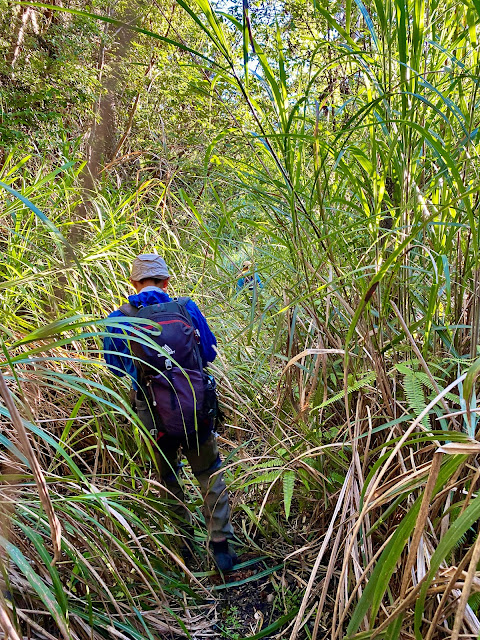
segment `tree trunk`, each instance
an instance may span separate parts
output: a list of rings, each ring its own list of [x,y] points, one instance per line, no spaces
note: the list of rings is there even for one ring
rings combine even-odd
[[[31,20],[36,33],[38,29],[33,9],[29,7],[21,7],[18,15],[14,19],[14,31],[9,50],[6,57],[6,62],[13,70],[23,47],[27,25]]]
[[[81,176],[82,190],[82,200],[77,207],[76,214],[77,219],[87,219],[89,204],[96,180],[100,174],[104,165],[112,159],[117,148],[116,111],[116,91],[120,78],[120,64],[127,51],[132,38],[132,31],[124,27],[119,27],[116,33],[117,37],[117,43],[109,53],[112,59],[111,70],[103,82],[102,92],[99,99],[96,111],[96,117],[89,136],[87,152],[87,163]],[[107,53],[106,46],[102,43],[99,53],[98,65],[100,80],[103,75]],[[74,244],[83,238],[83,225],[73,225],[70,236],[70,241]],[[123,22],[129,22],[133,21],[134,12],[131,8],[126,15],[118,17]],[[105,27],[105,35],[112,26],[107,23]]]

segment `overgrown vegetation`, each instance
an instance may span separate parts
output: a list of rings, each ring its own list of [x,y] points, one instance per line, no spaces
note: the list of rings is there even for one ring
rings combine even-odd
[[[478,205],[478,4],[404,0],[334,5],[298,2],[210,6],[207,0],[175,1],[169,6],[112,7],[100,3],[10,6],[4,13],[2,92],[1,316],[2,362],[1,446],[3,489],[1,622],[5,637],[92,638],[222,637],[241,638],[460,638],[480,635],[478,584],[480,506],[476,383],[480,309]],[[129,405],[127,380],[113,379],[102,365],[101,340],[106,315],[128,295],[128,267],[135,254],[154,251],[164,255],[174,275],[173,292],[196,298],[219,339],[219,356],[214,366],[227,419],[219,440],[224,451],[243,566],[227,590],[204,564],[191,574],[177,554],[181,541],[160,491],[151,459],[152,444]],[[236,291],[237,272],[244,258],[253,261],[265,286],[257,297]],[[198,544],[205,543],[198,491],[188,475]]]

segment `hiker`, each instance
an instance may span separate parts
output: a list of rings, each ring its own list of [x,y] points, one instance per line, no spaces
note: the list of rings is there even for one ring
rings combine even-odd
[[[108,325],[109,336],[104,339],[105,360],[111,371],[118,376],[129,375],[133,383],[135,409],[141,421],[156,441],[158,448],[155,453],[161,479],[169,496],[174,496],[175,502],[172,508],[191,542],[193,538],[192,516],[184,501],[184,492],[179,480],[182,452],[186,457],[199,483],[204,501],[204,514],[207,526],[210,546],[217,567],[223,572],[230,571],[238,558],[229,544],[234,532],[230,521],[229,498],[221,468],[221,461],[214,432],[215,413],[217,402],[214,378],[203,369],[216,358],[216,340],[198,306],[189,298],[171,298],[167,293],[170,276],[165,260],[157,254],[138,255],[132,264],[130,281],[136,293],[128,298],[129,302],[110,314],[109,318],[135,317],[148,319],[152,324],[135,324],[136,330],[142,332],[142,341],[155,340],[155,348],[134,341],[134,332],[126,333],[123,327],[125,323]],[[185,559],[192,555],[189,544],[183,551]],[[155,331],[156,322],[162,327],[161,332]]]
[[[242,269],[238,276],[240,276],[237,282],[237,292],[239,292],[243,289],[247,290],[252,296],[264,287],[262,283],[259,275],[254,269],[252,273],[252,261],[247,260],[242,263]]]

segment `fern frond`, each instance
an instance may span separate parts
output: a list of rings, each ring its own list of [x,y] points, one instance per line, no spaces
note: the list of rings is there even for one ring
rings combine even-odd
[[[246,481],[243,486],[244,487],[265,483],[270,483],[276,480],[281,475],[282,471],[281,469],[277,469],[251,478]]]
[[[351,393],[360,389],[366,386],[374,381],[376,377],[376,372],[371,372],[347,388],[347,394],[351,394]],[[313,408],[313,410],[320,409],[325,407],[339,400],[342,400],[344,396],[344,391],[342,391],[329,398],[329,399]]]
[[[426,405],[422,382],[423,382],[417,373],[406,367],[406,371],[404,375],[404,388],[406,397],[410,408],[415,412],[417,416],[425,409]],[[426,415],[422,420],[422,424],[427,428],[429,428],[428,418]]]

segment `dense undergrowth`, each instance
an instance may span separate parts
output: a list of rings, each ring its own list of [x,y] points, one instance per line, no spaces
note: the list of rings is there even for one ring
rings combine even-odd
[[[113,378],[102,365],[101,338],[107,314],[128,296],[128,267],[136,253],[157,251],[171,267],[173,293],[192,296],[203,309],[220,342],[214,367],[227,420],[220,435],[231,491],[239,549],[247,560],[262,556],[274,603],[268,614],[242,629],[243,637],[336,638],[475,638],[480,633],[477,566],[480,559],[476,383],[479,318],[477,132],[479,13],[475,4],[401,3],[348,4],[336,16],[315,5],[317,27],[327,32],[305,58],[287,59],[280,26],[273,44],[256,43],[245,4],[242,21],[213,11],[203,0],[194,11],[179,2],[210,44],[199,52],[188,50],[198,74],[215,74],[211,97],[227,108],[234,90],[245,118],[216,133],[205,151],[204,175],[168,180],[109,169],[86,196],[80,156],[48,158],[13,147],[2,168],[1,370],[9,389],[2,387],[3,528],[2,532],[4,593],[0,601],[4,629],[8,619],[25,637],[74,638],[239,637],[232,606],[222,618],[207,561],[192,574],[178,556],[179,539],[151,462],[151,442],[128,404],[129,380]],[[253,300],[235,288],[238,269],[244,258],[253,261],[265,287]],[[204,543],[199,493],[187,474],[199,545]]]

